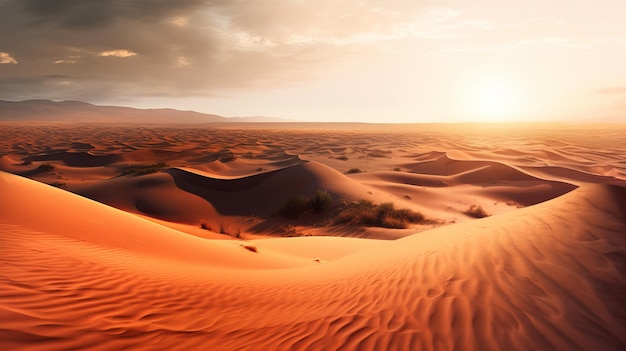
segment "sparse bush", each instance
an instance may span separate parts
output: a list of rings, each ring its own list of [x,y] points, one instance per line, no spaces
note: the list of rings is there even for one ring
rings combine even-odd
[[[333,200],[332,196],[325,190],[318,189],[315,194],[313,198],[309,201],[309,205],[313,211],[313,212],[318,213],[322,213],[330,208],[332,204]]]
[[[363,171],[358,168],[353,168],[349,169],[346,173],[347,174],[351,174],[362,173]]]
[[[215,230],[210,224],[206,222],[202,222],[200,225],[201,229],[215,232],[221,234],[228,235],[234,238],[239,239],[244,239],[244,235],[241,233],[241,229],[237,227],[233,228],[233,226],[225,224],[223,220],[219,224],[219,230]]]
[[[225,163],[233,161],[236,159],[234,153],[229,150],[223,150],[218,154],[218,158],[220,162]]]
[[[130,164],[125,166],[120,169],[122,175],[129,175],[136,176],[149,174],[154,173],[161,171],[170,166],[163,162],[158,163],[148,164]]]
[[[41,172],[49,172],[55,170],[55,166],[49,163],[45,163],[40,165],[36,168],[36,171]]]
[[[338,160],[347,161],[348,159],[348,157],[344,155],[340,156],[335,158]]]
[[[472,217],[477,218],[482,218],[490,216],[480,205],[472,205],[463,213],[465,214]]]
[[[304,196],[299,196],[289,201],[282,207],[280,211],[280,215],[293,219],[299,218],[308,212],[310,208],[310,199]]]
[[[313,197],[309,198],[304,196],[299,196],[287,202],[280,210],[280,215],[293,219],[297,219],[306,214],[312,212],[320,214],[328,210],[331,206],[333,202],[332,195],[325,190],[318,189]]]
[[[424,216],[420,213],[407,209],[395,209],[393,203],[385,203],[377,205],[367,200],[361,200],[349,205],[336,216],[335,221],[336,224],[359,224],[369,226],[403,229],[408,227],[408,223],[418,223],[424,220]]]
[[[506,205],[509,206],[520,208],[522,208],[525,206],[513,200],[508,200],[507,202],[506,200]]]

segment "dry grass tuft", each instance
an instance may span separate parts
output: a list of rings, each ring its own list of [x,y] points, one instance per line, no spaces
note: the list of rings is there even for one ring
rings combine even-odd
[[[305,196],[299,196],[287,202],[280,210],[280,215],[286,217],[293,219],[299,218],[308,213],[313,212],[319,214],[326,212],[331,207],[333,202],[333,198],[326,190],[318,189],[313,197],[309,198]]]
[[[375,204],[370,201],[364,200],[350,204],[337,215],[335,219],[335,224],[356,224],[379,227],[401,229],[407,228],[409,223],[418,223],[423,222],[425,218],[421,213],[406,209],[396,209],[392,203]]]
[[[480,205],[471,205],[467,210],[463,212],[465,214],[471,217],[478,218],[484,218],[490,216],[490,214],[485,211]]]
[[[137,176],[149,174],[159,172],[164,169],[169,167],[169,165],[163,162],[158,163],[144,164],[130,164],[125,166],[120,169],[122,175],[126,175]]]

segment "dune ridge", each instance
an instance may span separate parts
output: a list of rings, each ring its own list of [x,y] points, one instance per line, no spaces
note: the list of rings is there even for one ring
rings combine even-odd
[[[556,199],[538,205],[483,220],[444,227],[379,246],[370,245],[321,265],[311,258],[294,261],[272,250],[264,251],[263,240],[251,242],[260,249],[256,255],[234,245],[229,253],[220,241],[196,242],[182,250],[184,240],[174,232],[117,211],[127,225],[151,226],[150,234],[127,235],[136,228],[117,230],[105,225],[92,233],[59,225],[63,215],[52,213],[54,201],[80,201],[84,210],[80,219],[109,217],[114,210],[95,203],[86,207],[88,200],[11,175],[1,174],[0,188],[13,199],[29,192],[40,205],[33,215],[41,218],[39,225],[21,212],[32,209],[27,201],[16,201],[12,209],[2,208],[3,230],[6,253],[2,257],[2,339],[13,347],[26,349],[35,341],[49,349],[141,347],[191,348],[304,350],[327,349],[414,349],[437,350],[455,348],[472,350],[503,349],[590,349],[619,350],[626,342],[620,327],[624,317],[624,234],[625,189],[602,185],[587,185]],[[260,261],[289,262],[286,270],[272,265],[262,268]],[[231,262],[231,275],[224,275],[223,260]],[[600,216],[606,219],[600,227],[590,219]],[[158,239],[155,232],[167,232],[168,239]],[[574,210],[589,217],[571,218]],[[306,245],[306,239],[292,245]]]
[[[125,126],[30,126],[7,124],[0,131],[0,345],[12,350],[124,349],[227,350],[622,350],[626,345],[623,329],[626,321],[626,153],[618,127],[600,128],[507,129],[500,126],[385,127],[380,130],[339,130],[321,126],[321,130],[288,129],[283,126],[202,128]],[[272,216],[284,202],[299,195],[309,196],[322,187],[334,196],[333,209],[363,199],[418,211],[437,221],[396,229],[331,224],[327,213],[294,220]],[[124,166],[155,165],[149,174],[124,174]],[[473,205],[492,215],[478,220],[464,212]],[[234,233],[219,234],[220,222],[238,227]],[[212,228],[200,228],[207,220]]]

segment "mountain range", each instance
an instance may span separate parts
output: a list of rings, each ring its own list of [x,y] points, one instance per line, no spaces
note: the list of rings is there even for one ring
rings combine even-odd
[[[0,100],[0,121],[21,122],[61,122],[84,123],[135,123],[140,124],[144,123],[179,124],[219,123],[266,122],[289,122],[293,120],[260,116],[248,117],[225,117],[213,114],[208,114],[192,111],[184,111],[166,108],[154,109],[141,109],[129,107],[111,106],[101,106],[79,101],[61,101],[41,100],[7,101]]]

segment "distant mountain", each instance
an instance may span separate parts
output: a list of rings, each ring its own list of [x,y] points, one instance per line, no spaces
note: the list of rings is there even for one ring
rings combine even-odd
[[[227,117],[228,122],[234,122],[257,123],[277,123],[294,122],[298,122],[297,120],[281,118],[274,117],[258,116],[251,116],[247,117]]]
[[[137,123],[184,124],[246,122],[285,122],[289,121],[276,118],[258,117],[245,117],[227,118],[222,116],[191,111],[184,111],[172,109],[140,109],[128,107],[108,106],[100,106],[78,101],[62,101],[58,102],[47,100],[6,101],[0,100],[0,121],[45,122],[102,123]]]

